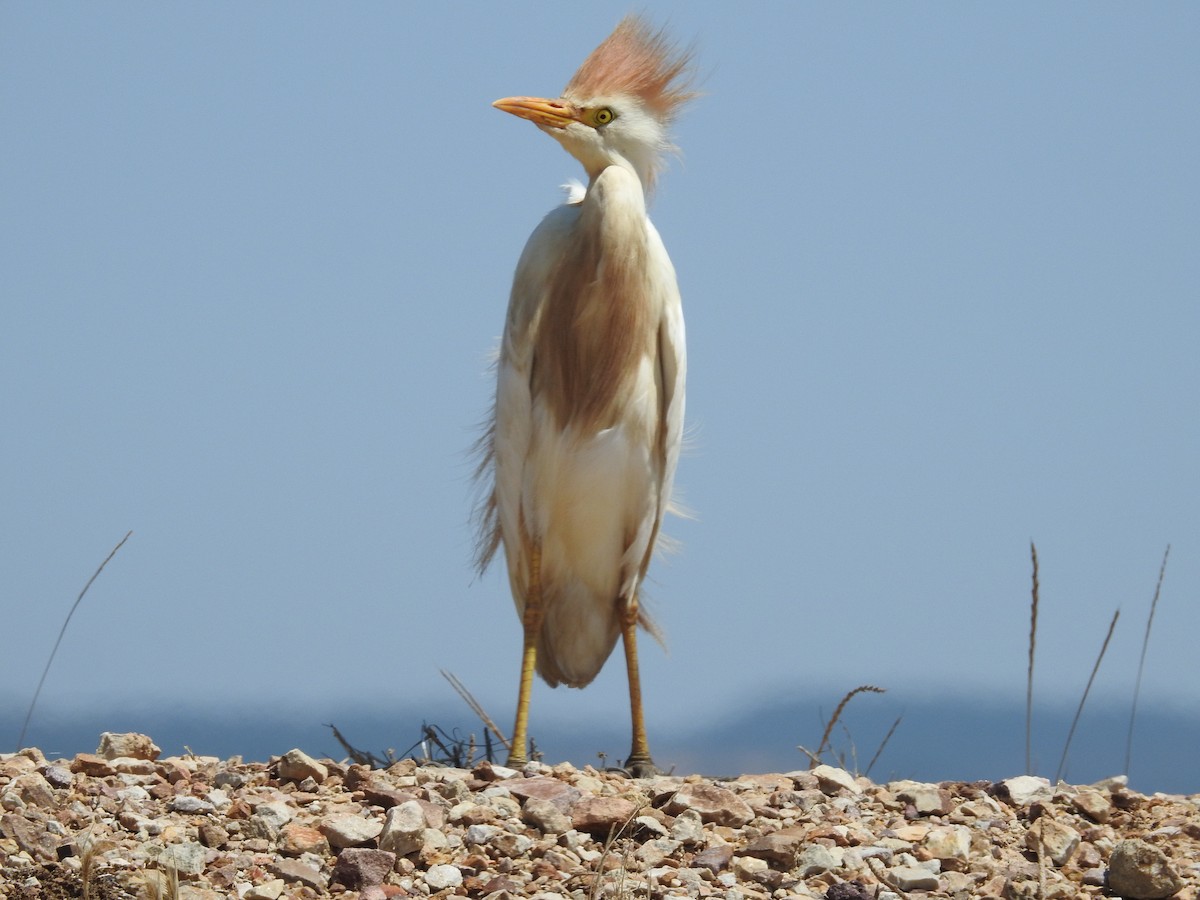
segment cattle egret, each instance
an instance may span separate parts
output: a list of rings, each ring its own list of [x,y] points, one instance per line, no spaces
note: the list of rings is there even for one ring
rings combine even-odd
[[[625,653],[632,724],[632,745],[626,768],[636,776],[654,773],[643,717],[636,638],[639,624],[657,637],[655,627],[639,603],[639,594],[669,501],[680,448],[685,404],[685,342],[681,302],[673,265],[646,211],[646,198],[669,150],[668,126],[689,99],[689,57],[639,18],[631,15],[587,58],[558,99],[509,97],[494,102],[496,108],[530,121],[561,144],[585,168],[589,181],[543,219],[527,242],[515,272],[500,351],[493,415],[480,444],[484,495],[478,511],[478,564],[481,572],[503,544],[512,594],[525,631],[518,697],[508,765],[526,764],[530,695],[534,670],[550,685],[586,686],[595,678],[621,636]]]

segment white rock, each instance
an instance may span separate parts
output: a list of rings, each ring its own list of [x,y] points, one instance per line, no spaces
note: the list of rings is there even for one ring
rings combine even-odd
[[[1035,852],[1048,856],[1055,866],[1060,867],[1066,863],[1078,848],[1081,841],[1080,834],[1072,828],[1047,816],[1042,816],[1031,826],[1026,836],[1026,846]]]
[[[477,824],[467,828],[464,838],[465,843],[469,845],[484,845],[490,842],[501,830],[498,826],[483,824]]]
[[[243,896],[243,900],[277,900],[282,894],[285,887],[285,881],[280,878],[267,880],[257,885],[251,885]]]
[[[938,878],[936,874],[925,868],[917,866],[899,866],[887,870],[890,880],[894,887],[906,892],[917,891],[931,891],[938,889]]]
[[[732,861],[732,870],[743,880],[753,880],[766,872],[769,868],[767,861],[759,858],[746,856],[735,856]]]
[[[130,758],[144,760],[157,760],[162,750],[147,736],[136,733],[115,733],[105,732],[101,734],[100,741],[96,754],[107,760],[113,760],[119,758]]]
[[[460,886],[463,880],[462,872],[455,866],[446,864],[439,864],[430,867],[424,876],[425,883],[433,890],[437,891]]]
[[[328,768],[299,749],[294,749],[289,751],[280,759],[279,772],[280,777],[292,781],[301,782],[309,778],[318,784],[323,783],[328,776]]]
[[[964,860],[968,858],[971,844],[971,833],[968,827],[960,825],[954,825],[933,828],[923,841],[924,848],[930,855],[938,859],[951,859]]]
[[[206,849],[200,844],[192,842],[185,842],[166,846],[161,852],[159,859],[160,866],[171,866],[180,874],[199,875],[204,871]]]
[[[143,788],[137,785],[133,785],[116,791],[116,798],[124,803],[136,806],[147,802],[151,799],[151,795]]]
[[[705,841],[703,823],[699,814],[693,810],[688,809],[677,815],[670,829],[671,836],[686,845],[694,845]]]
[[[376,838],[382,831],[383,823],[375,819],[353,814],[348,813],[330,816],[320,823],[319,829],[325,836],[331,846],[339,849],[356,846]]]
[[[178,795],[171,799],[170,807],[173,811],[188,814],[205,814],[215,812],[214,806],[209,802],[201,798],[188,795]]]
[[[256,817],[272,831],[276,833],[294,817],[295,811],[293,807],[285,801],[271,801],[255,805],[254,810],[254,817]]]
[[[842,848],[832,848],[817,844],[811,844],[799,853],[796,859],[795,868],[805,878],[841,867],[844,861],[845,853]]]
[[[1048,779],[1036,776],[1023,775],[1004,780],[1002,783],[1013,803],[1019,806],[1026,806],[1035,801],[1043,801],[1051,799],[1053,792]]]
[[[855,778],[844,769],[822,764],[815,767],[811,770],[811,774],[817,778],[822,791],[826,793],[832,793],[839,789],[845,789],[855,794],[860,794],[861,790]]]
[[[410,800],[388,810],[380,837],[380,849],[394,853],[399,857],[407,856],[421,849],[426,822],[423,809],[418,801]]]

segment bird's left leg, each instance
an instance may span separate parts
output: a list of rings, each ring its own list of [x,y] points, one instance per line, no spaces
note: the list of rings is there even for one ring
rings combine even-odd
[[[536,651],[544,617],[541,584],[541,548],[539,540],[528,540],[522,533],[527,542],[529,565],[529,584],[525,599],[522,619],[524,635],[522,663],[516,714],[507,766],[522,769],[527,761],[528,718],[533,679],[536,666]]]
[[[628,598],[623,598],[621,614],[622,634],[626,662],[631,711],[632,733],[631,753],[624,766],[635,777],[648,777],[658,773],[651,758],[646,734],[642,703],[637,648],[637,630],[639,618],[639,606],[636,592]]]

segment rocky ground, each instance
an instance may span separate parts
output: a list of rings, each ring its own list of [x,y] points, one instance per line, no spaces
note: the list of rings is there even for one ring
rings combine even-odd
[[[0,757],[0,896],[14,900],[72,897],[274,900],[334,896],[369,899],[460,895],[485,900],[694,897],[718,900],[775,900],[934,897],[1057,898],[1091,896],[1200,897],[1200,796],[1146,796],[1129,791],[1119,779],[1082,788],[1024,776],[997,783],[873,783],[833,767],[722,780],[673,775],[637,780],[588,767],[531,765],[518,772],[484,762],[471,769],[398,762],[385,769],[310,758],[297,749],[263,764],[196,756],[166,757],[143,735],[104,735],[97,753],[50,761],[35,749]]]

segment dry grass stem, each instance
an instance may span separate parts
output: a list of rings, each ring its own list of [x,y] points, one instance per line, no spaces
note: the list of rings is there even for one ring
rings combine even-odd
[[[70,621],[88,590],[107,564],[111,560],[133,533],[131,529],[115,546],[86,583],[66,616],[45,667],[38,683],[22,726],[16,749],[19,750],[23,747],[27,729],[48,673],[64,636]]]
[[[1115,612],[1108,629],[1107,633],[1088,680],[1076,712],[1071,724],[1057,771],[1054,778],[1055,784],[1059,781],[1067,762],[1070,745],[1089,693],[1116,626],[1120,613],[1119,607]]]
[[[617,840],[625,834],[634,820],[639,816],[646,805],[642,804],[636,807],[619,828],[611,830],[604,844],[600,855],[596,862],[596,869],[588,896],[588,900],[598,900],[602,888],[606,862]],[[614,893],[617,900],[623,900],[625,893],[624,885],[627,872],[627,866],[623,858],[615,876]]]
[[[83,900],[90,900],[93,896],[93,886],[95,877],[96,855],[94,844],[89,838],[83,845],[80,852],[81,867],[80,871]]]
[[[809,751],[803,747],[798,748],[809,757],[812,765],[819,765],[821,755],[828,746],[832,731],[850,700],[858,694],[866,692],[879,694],[886,693],[886,689],[871,685],[860,685],[844,695],[835,709],[833,714],[825,729],[816,752]]]
[[[483,723],[501,742],[507,750],[511,750],[511,743],[501,730],[497,727],[494,721],[455,675],[443,669],[439,671]]]
[[[1144,666],[1153,621],[1162,586],[1165,573],[1165,569],[1171,548],[1168,544],[1164,553],[1147,621],[1137,672],[1127,735],[1124,771],[1126,775],[1130,774],[1133,735],[1138,701]]]
[[[869,776],[872,769],[897,729],[902,720],[902,716],[898,716],[892,724],[868,764],[867,768],[863,774]]]
[[[145,872],[146,878],[145,884],[148,900],[179,900],[179,880],[177,868],[169,862],[161,870]]]
[[[1032,577],[1031,621],[1028,648],[1028,658],[1026,712],[1026,752],[1025,766],[1026,774],[1032,774],[1032,723],[1033,681],[1039,597],[1038,562],[1035,543],[1031,540]]]

